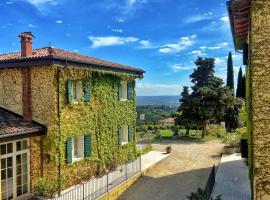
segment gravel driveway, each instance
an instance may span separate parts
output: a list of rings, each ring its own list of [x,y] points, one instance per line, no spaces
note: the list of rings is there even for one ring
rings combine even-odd
[[[204,188],[212,167],[214,164],[218,166],[221,156],[223,145],[220,141],[198,142],[200,141],[174,141],[166,140],[168,141],[163,141],[153,144],[153,149],[163,151],[167,145],[172,145],[172,152],[170,156],[160,162],[143,177],[126,191],[119,199],[124,200],[185,200],[187,195],[191,192],[196,191],[198,187]]]

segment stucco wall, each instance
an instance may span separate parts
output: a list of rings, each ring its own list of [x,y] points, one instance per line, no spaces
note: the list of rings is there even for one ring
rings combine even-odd
[[[8,70],[0,70],[0,106],[8,109],[19,114],[22,114],[22,79],[20,70],[14,69],[10,69]]]
[[[251,35],[250,39],[251,55],[251,84],[252,116],[252,132],[253,136],[252,140],[253,144],[253,160],[254,194],[254,199],[263,200],[270,200],[270,11],[270,0],[252,0],[251,17]]]

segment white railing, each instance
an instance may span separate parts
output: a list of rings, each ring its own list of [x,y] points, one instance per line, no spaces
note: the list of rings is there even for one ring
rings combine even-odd
[[[83,183],[78,186],[67,191],[62,193],[61,195],[50,199],[51,200],[94,200],[98,198],[104,194],[108,192],[133,176],[137,174],[141,171],[141,157],[138,157],[135,161],[122,165],[102,176],[97,178],[92,179],[87,182]]]

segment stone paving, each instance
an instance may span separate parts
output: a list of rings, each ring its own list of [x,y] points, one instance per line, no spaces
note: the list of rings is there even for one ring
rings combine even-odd
[[[167,145],[172,146],[172,152],[169,156],[162,160],[156,165],[152,169],[125,192],[119,199],[124,200],[186,200],[186,196],[191,192],[196,191],[198,187],[204,188],[205,185],[213,165],[218,165],[223,147],[223,144],[219,141],[211,141],[207,142],[191,141],[164,140],[153,144],[153,149],[159,151],[164,151]]]
[[[249,170],[247,165],[246,164],[246,159],[242,159],[240,154],[234,154],[230,155],[223,155],[216,175],[216,182],[213,191],[212,196],[214,197],[220,194],[222,195],[222,200],[250,200],[251,198],[251,193],[249,177]]]

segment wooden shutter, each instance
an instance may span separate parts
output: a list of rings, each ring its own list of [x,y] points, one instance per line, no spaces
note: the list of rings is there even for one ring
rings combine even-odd
[[[66,162],[69,163],[67,164],[72,163],[72,138],[69,138],[66,142]]]
[[[92,140],[91,135],[84,135],[84,157],[88,157],[92,155]]]
[[[121,99],[122,97],[122,89],[121,82],[119,82],[118,85],[118,99]]]
[[[248,56],[249,52],[248,53],[249,49],[249,46],[246,42],[244,45],[243,52],[243,64],[246,65],[248,64],[248,60],[249,54]]]
[[[67,82],[67,100],[68,104],[72,104],[73,100],[73,85],[72,80],[68,79]]]
[[[132,126],[129,125],[128,128],[128,141],[132,141]]]
[[[122,127],[118,129],[118,145],[121,145],[122,143],[122,137],[123,131]]]
[[[133,96],[133,92],[134,86],[133,82],[129,82],[127,85],[127,97],[130,101],[131,100]]]
[[[90,102],[90,91],[89,82],[85,80],[83,82],[83,87],[84,101],[86,102]]]

